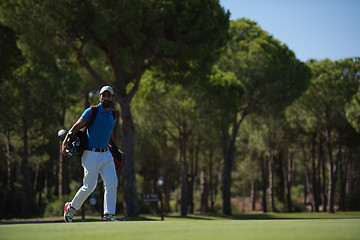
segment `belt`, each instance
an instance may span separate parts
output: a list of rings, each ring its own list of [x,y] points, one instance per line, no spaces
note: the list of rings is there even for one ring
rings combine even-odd
[[[102,149],[90,148],[85,148],[85,150],[88,150],[94,152],[105,152],[109,150],[109,148]]]

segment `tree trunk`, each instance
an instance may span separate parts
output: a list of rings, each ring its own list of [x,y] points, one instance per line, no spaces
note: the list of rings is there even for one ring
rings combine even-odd
[[[58,176],[59,168],[58,159],[54,159],[56,158],[50,160],[52,161],[50,162],[51,166],[51,170],[52,170],[50,178],[49,185],[50,189],[53,188],[54,188],[54,194],[58,195],[59,189],[59,180]]]
[[[329,180],[328,191],[328,212],[330,213],[334,213],[335,211],[334,205],[335,203],[335,185],[336,175],[335,173],[336,167],[335,163],[333,159],[332,148],[332,142],[331,144],[332,139],[331,134],[331,130],[328,129],[327,132],[326,139],[328,154],[328,162],[329,160],[328,171]]]
[[[196,185],[198,174],[199,157],[200,145],[200,141],[201,140],[197,139],[195,144],[195,139],[192,139],[191,147],[190,151],[191,157],[191,162],[190,179],[190,183],[188,192],[189,196],[190,213],[193,214],[195,206],[194,201],[194,193],[196,190]]]
[[[339,145],[336,157],[336,159],[334,162],[332,155],[332,146],[330,142],[328,142],[329,159],[329,165],[328,169],[329,173],[329,179],[328,198],[328,205],[329,207],[328,212],[331,213],[335,213],[335,190],[337,178],[337,161],[338,163],[340,156],[341,158],[341,146]]]
[[[213,181],[213,149],[210,149],[209,160],[209,182],[210,200],[210,211],[213,212],[214,212],[214,193],[215,191]]]
[[[62,142],[60,139],[59,144],[59,184],[59,197],[61,198],[63,195],[71,193],[70,192],[70,188],[68,168],[69,161],[66,161],[66,160],[62,154],[61,152],[62,146]],[[64,126],[65,121],[66,109],[67,108],[63,108],[62,111],[61,118],[59,118],[60,126]],[[89,98],[89,94],[86,94],[87,98]]]
[[[127,91],[127,81],[124,77],[122,71],[122,64],[114,51],[108,54],[109,60],[113,68],[115,77],[115,81],[114,85],[115,89],[115,97],[120,105],[121,127],[121,147],[125,155],[125,161],[122,172],[123,174],[123,183],[124,199],[123,203],[124,209],[124,217],[137,217],[139,214],[139,207],[137,189],[136,180],[135,157],[135,130],[130,105],[132,98],[138,89],[141,75],[144,72],[138,68],[135,77],[135,84],[128,94]],[[91,66],[83,54],[83,45],[80,48],[76,49],[78,61],[89,73],[100,86],[107,84]],[[88,100],[86,100],[85,105],[88,105]]]
[[[194,195],[195,185],[195,181],[197,174],[198,157],[197,156],[198,152],[198,148],[196,144],[194,143],[194,139],[192,138],[191,140],[189,152],[190,164],[190,172],[189,176],[190,176],[188,187],[188,204],[190,209],[189,210],[192,215],[194,212]]]
[[[345,211],[348,209],[347,202],[347,195],[349,192],[349,187],[350,183],[349,180],[351,179],[350,168],[351,165],[350,164],[352,160],[352,153],[350,153],[346,158],[346,163],[344,167],[343,165],[344,176],[344,180],[343,186],[342,184],[344,198],[343,199],[344,204],[343,207],[343,211]],[[339,166],[341,165],[338,162]]]
[[[206,169],[205,167],[201,170],[200,175],[200,184],[201,202],[200,211],[203,213],[207,213],[209,209],[208,203],[209,193],[209,185],[206,178],[207,174],[206,173]]]
[[[228,135],[226,128],[222,128],[222,140],[223,150],[224,160],[223,181],[222,193],[223,195],[223,213],[227,215],[232,215],[231,204],[231,194],[230,190],[231,184],[231,178],[232,166],[234,157],[235,147],[233,144],[229,144],[231,146],[228,146]]]
[[[283,150],[281,149],[278,154],[276,159],[277,159],[276,163],[275,164],[275,176],[277,176],[278,181],[277,179],[278,199],[280,203],[286,204],[285,199],[286,185],[285,181],[286,182],[284,173],[283,169],[284,163],[284,156],[285,154]]]
[[[63,169],[64,169],[62,149],[62,141],[59,141],[59,188],[58,195],[61,200],[63,196],[63,184],[64,178],[63,173],[64,173]]]
[[[318,150],[318,155],[317,168],[317,172],[316,174],[317,178],[318,196],[319,211],[320,211],[320,207],[323,203],[323,191],[321,179],[321,175],[322,159],[323,158],[322,153],[322,139],[321,135],[319,135]]]
[[[7,185],[8,189],[7,189],[10,193],[12,190],[12,176],[11,171],[12,173],[11,160],[10,162],[11,157],[10,136],[10,132],[8,131],[5,132],[6,140],[6,151],[7,169]],[[11,194],[10,195],[11,197]]]
[[[271,212],[275,212],[274,191],[273,182],[273,169],[274,157],[274,153],[272,147],[270,147],[270,154],[268,166],[268,170],[269,184],[269,192],[270,210]]]
[[[261,170],[261,174],[262,190],[262,204],[263,212],[267,212],[267,204],[266,197],[267,193],[266,174],[266,170],[264,158],[264,153],[262,153],[259,159],[259,163]]]
[[[9,201],[8,201],[11,214],[15,214],[15,213],[17,209],[15,196],[14,181],[15,177],[14,170],[16,169],[15,167],[15,163],[12,164],[11,161],[11,156],[12,154],[10,140],[10,131],[8,130],[5,131],[6,141],[6,149],[7,169],[7,183],[8,187],[7,191],[9,192]]]
[[[122,171],[123,173],[124,199],[124,215],[127,217],[134,217],[138,216],[139,212],[138,196],[137,192],[136,179],[135,158],[134,154],[135,150],[135,130],[130,107],[130,103],[120,101],[121,111],[121,117],[122,123],[121,127],[122,139],[122,148],[124,152],[125,156],[125,163]]]
[[[307,197],[308,192],[309,194],[311,209],[312,213],[314,210],[314,204],[313,199],[312,192],[310,188],[310,182],[308,166],[308,158],[305,152],[305,149],[303,149],[304,157],[304,171],[305,183],[304,198],[304,202],[305,206],[308,204]]]
[[[256,183],[254,179],[252,179],[251,182],[251,207],[252,211],[255,211],[256,209]]]
[[[191,176],[188,178],[190,178],[189,182],[187,184],[188,188],[187,189],[187,202],[188,202],[187,204],[189,213],[192,214],[194,213],[194,182]]]
[[[180,162],[180,173],[181,181],[180,179],[181,185],[181,216],[187,216],[187,200],[188,202],[187,195],[188,188],[187,183],[187,166],[186,149],[186,145],[185,136],[180,136]]]
[[[166,212],[171,212],[170,201],[171,187],[171,182],[168,177],[166,173],[164,175],[164,197],[165,195],[164,202],[164,208]]]
[[[243,181],[242,192],[242,212],[245,213],[246,205],[246,181]]]
[[[40,165],[38,162],[35,166],[34,180],[33,182],[32,191],[36,193],[38,190],[39,175],[40,169]]]
[[[287,156],[284,160],[283,169],[284,183],[286,190],[286,200],[287,212],[291,212],[292,210],[291,196],[292,178],[292,174],[293,158],[293,154],[290,154],[290,158],[289,160]]]
[[[232,167],[234,155],[234,151],[235,150],[231,149],[228,154],[227,158],[225,160],[223,175],[223,190],[222,188],[223,196],[223,213],[227,215],[232,215],[231,204],[231,194],[230,190],[231,186],[231,177]]]
[[[316,134],[317,136],[316,132],[313,136],[312,147],[312,191],[314,208],[315,212],[319,212],[319,203],[318,178],[316,164],[316,153],[315,155],[316,149]]]
[[[323,211],[326,212],[327,210],[327,202],[328,204],[327,196],[327,192],[326,175],[325,158],[324,154],[323,145],[323,138],[324,137],[320,136],[319,151],[319,157],[321,165],[322,173],[322,193]]]
[[[28,158],[28,132],[27,119],[25,116],[23,119],[23,129],[22,127],[23,133],[23,148],[22,167],[21,166],[23,178],[22,185],[23,193],[22,200],[22,216],[26,219],[29,215],[30,203],[30,190],[29,179]]]
[[[339,162],[340,186],[340,190],[339,207],[339,211],[346,211],[346,187],[347,177],[345,173],[347,168],[346,164],[344,163],[344,159],[342,159],[342,162]]]
[[[196,191],[196,185],[197,187],[196,183],[198,178],[199,168],[199,160],[200,144],[200,140],[198,137],[197,142],[195,150],[195,166],[193,178],[193,185]],[[206,186],[207,195],[207,199],[208,197],[208,187]],[[207,186],[207,180],[206,183]],[[206,177],[204,178],[206,179]]]

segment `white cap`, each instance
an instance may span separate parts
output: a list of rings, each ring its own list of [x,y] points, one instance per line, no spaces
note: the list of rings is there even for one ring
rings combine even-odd
[[[113,96],[114,94],[114,93],[113,89],[109,86],[105,86],[101,88],[100,93],[101,94],[106,91],[109,91]]]

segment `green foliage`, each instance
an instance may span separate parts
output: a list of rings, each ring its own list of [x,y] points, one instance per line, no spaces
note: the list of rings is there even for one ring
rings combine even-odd
[[[57,199],[53,201],[46,204],[45,206],[44,213],[44,217],[55,217],[62,216],[64,207],[64,200],[61,198],[57,198]],[[69,199],[73,196],[66,196],[67,199]]]
[[[229,71],[234,73],[244,86],[245,90],[245,95],[241,105],[251,107],[251,111],[261,112],[266,109],[268,111],[273,108],[274,113],[288,105],[302,93],[307,88],[310,78],[310,70],[305,64],[296,59],[294,53],[281,43],[259,27],[256,22],[243,18],[239,20],[232,21],[230,25],[230,35],[231,39],[224,50],[218,64],[219,68],[225,72]]]
[[[347,118],[352,123],[353,127],[357,128],[356,121],[356,96],[359,80],[359,65],[358,60],[347,59],[335,62],[327,60],[310,64],[313,72],[313,76],[311,84],[309,88],[295,104],[287,110],[290,123],[298,126],[298,129],[303,129],[302,131],[308,132],[320,128],[324,129],[328,127],[339,129],[347,124]]]
[[[122,87],[122,92],[130,82],[135,83],[135,76],[160,60],[166,67],[191,66],[206,66],[213,52],[222,46],[226,38],[229,13],[225,13],[223,9],[216,0],[208,1],[205,5],[200,1],[151,1],[137,0],[135,1],[113,1],[109,2],[87,1],[37,1],[30,3],[26,1],[8,1],[3,6],[2,16],[6,23],[13,26],[18,31],[23,33],[23,37],[29,45],[42,49],[53,50],[49,53],[63,54],[57,56],[68,57],[64,53],[71,48],[79,53],[83,47],[92,46],[102,50],[107,54],[112,52],[112,57],[108,56],[108,62],[112,67],[116,78],[120,77],[119,70],[122,74],[123,80],[118,79],[116,84]],[[24,19],[31,19],[32,25],[24,25]],[[85,51],[83,56],[93,59],[92,55]],[[84,64],[81,53],[79,60]]]
[[[346,117],[347,119],[350,123],[356,130],[358,133],[360,130],[359,114],[360,106],[360,96],[359,89],[356,94],[354,94],[351,100],[345,104],[345,111]],[[355,58],[352,63],[350,59],[346,59],[344,63],[344,64],[348,65],[343,70],[346,75],[344,76],[347,78],[354,78],[355,82],[360,80],[360,62],[359,58]],[[350,64],[346,64],[349,63],[350,61]]]
[[[205,94],[204,96],[209,105],[212,110],[211,112],[213,118],[217,124],[229,124],[235,118],[241,101],[245,90],[243,85],[236,76],[233,72],[224,72],[217,67],[214,67],[212,74],[209,77],[208,83],[204,86],[205,90]]]
[[[117,102],[121,105],[123,126],[123,146],[128,158],[126,168],[135,169],[134,148],[135,150],[133,120],[130,113],[130,103],[139,88],[141,77],[145,71],[151,68],[163,69],[163,74],[184,77],[184,83],[197,80],[196,76],[205,76],[218,55],[219,49],[226,43],[229,20],[229,13],[226,13],[217,0],[204,1],[156,1],[140,0],[130,1],[126,0],[118,1],[56,1],[44,0],[31,2],[20,0],[6,0],[2,6],[0,14],[2,20],[21,34],[21,40],[26,46],[25,50],[30,52],[34,49],[37,54],[30,55],[33,62],[45,59],[51,65],[55,65],[57,58],[62,62],[77,62],[85,69],[98,85],[112,84],[115,88]],[[126,200],[135,203],[130,215],[137,215],[135,171],[125,174],[125,181],[135,182],[125,186],[130,186],[125,192],[133,192],[128,196],[135,196],[131,199]],[[178,103],[183,110],[192,108],[193,102],[191,98],[181,99],[182,103]],[[87,94],[88,86],[84,84],[83,94]],[[185,115],[195,115],[190,111],[184,110]],[[171,78],[173,82],[180,79]]]
[[[334,137],[331,143],[338,144],[342,150],[342,164],[353,190],[346,194],[347,209],[358,209],[358,150],[359,136],[353,129],[360,130],[359,58],[329,61],[302,63],[288,47],[275,39],[249,18],[229,22],[229,12],[225,12],[217,0],[204,1],[150,0],[92,1],[70,0],[59,1],[45,0],[5,0],[0,4],[0,101],[0,134],[1,218],[21,216],[21,209],[10,205],[21,206],[24,195],[22,181],[26,172],[22,169],[23,161],[27,160],[28,166],[31,215],[60,216],[65,198],[70,198],[82,183],[82,170],[79,158],[64,159],[64,198],[59,200],[59,140],[55,133],[61,128],[70,128],[88,104],[97,104],[98,84],[114,85],[122,116],[127,110],[134,115],[134,126],[121,119],[121,124],[135,128],[136,184],[142,187],[137,192],[158,191],[157,178],[164,176],[164,193],[172,204],[179,199],[179,138],[186,135],[189,179],[194,176],[195,200],[200,199],[199,171],[203,171],[207,184],[211,181],[215,202],[215,211],[221,211],[221,173],[225,165],[222,160],[231,142],[222,142],[219,133],[221,127],[232,136],[235,152],[232,190],[235,195],[241,194],[245,183],[247,193],[250,179],[260,183],[261,170],[258,164],[260,157],[269,162],[270,150],[274,151],[274,191],[278,210],[285,211],[287,203],[283,200],[283,167],[291,154],[294,161],[294,185],[292,189],[292,211],[303,211],[304,153],[310,156],[312,137],[316,133],[315,146],[318,165],[320,151],[325,149],[323,134],[329,127]],[[140,206],[142,211],[150,212],[149,204]],[[132,111],[123,107],[131,102]],[[208,170],[212,164],[212,179]],[[120,195],[118,207],[123,199]],[[195,208],[201,205],[196,201]]]
[[[12,71],[18,67],[22,62],[23,61],[22,54],[16,43],[17,38],[16,37],[16,33],[11,28],[4,26],[0,21],[0,57],[1,55],[0,64],[0,80],[2,84],[5,78],[11,78]]]

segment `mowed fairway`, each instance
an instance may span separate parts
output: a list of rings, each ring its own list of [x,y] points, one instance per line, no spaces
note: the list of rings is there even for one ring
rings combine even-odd
[[[27,240],[36,239],[56,240],[73,239],[79,240],[102,239],[124,239],[128,240],[135,239],[158,240],[188,240],[192,239],[201,240],[217,240],[221,239],[225,240],[238,239],[284,239],[289,240],[302,239],[360,239],[360,219],[297,219],[265,220],[215,220],[190,220],[152,221],[123,221],[114,223],[94,222],[76,222],[69,224],[63,223],[9,224],[0,225],[0,240],[15,239]]]

